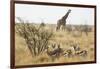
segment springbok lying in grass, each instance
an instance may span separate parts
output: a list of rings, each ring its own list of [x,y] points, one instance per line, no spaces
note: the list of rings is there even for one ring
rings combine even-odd
[[[60,56],[63,52],[63,50],[60,46],[60,45],[57,46],[59,47],[51,51],[49,51],[49,47],[47,47],[47,51],[46,52],[48,56],[52,58],[53,62],[55,58],[59,58]]]
[[[88,51],[86,50],[81,50],[81,48],[77,45],[73,45],[69,47],[69,50],[68,48],[64,54],[65,57],[69,57],[78,56],[86,57],[88,53]]]

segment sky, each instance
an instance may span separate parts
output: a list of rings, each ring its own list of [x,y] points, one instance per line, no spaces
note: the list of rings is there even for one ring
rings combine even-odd
[[[74,7],[70,7],[64,6],[66,7],[56,6],[52,6],[40,5],[36,5],[22,4],[15,4],[15,16],[18,17],[22,18],[24,21],[27,21],[31,23],[33,22],[34,23],[39,23],[43,22],[49,24],[57,24],[57,21],[63,17],[68,11],[70,8],[71,10],[71,12],[66,20],[66,24],[75,24],[79,25],[79,24],[83,25],[85,24],[90,25],[94,25],[94,9],[92,8],[86,8]],[[15,19],[16,22],[19,22],[17,21],[19,20]]]

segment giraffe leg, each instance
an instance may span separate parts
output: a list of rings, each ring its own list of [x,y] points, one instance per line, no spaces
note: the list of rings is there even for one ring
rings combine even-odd
[[[60,25],[57,25],[56,30],[57,32],[60,28]]]
[[[66,30],[66,26],[64,24],[62,27],[62,31],[65,31]]]
[[[66,24],[64,27],[64,32],[66,29]]]
[[[58,29],[58,25],[57,23],[56,30],[57,32]]]

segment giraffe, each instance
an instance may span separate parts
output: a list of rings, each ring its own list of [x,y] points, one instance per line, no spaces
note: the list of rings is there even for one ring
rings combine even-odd
[[[67,19],[69,14],[71,11],[71,9],[68,10],[68,11],[62,18],[57,21],[57,24],[56,31],[60,29],[62,25],[62,29],[65,29],[66,25],[66,19]]]

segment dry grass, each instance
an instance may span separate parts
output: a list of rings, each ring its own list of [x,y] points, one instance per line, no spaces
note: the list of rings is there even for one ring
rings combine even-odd
[[[15,61],[16,63],[14,64],[19,65],[24,65],[39,64],[58,63],[67,63],[72,62],[87,61],[93,61],[94,59],[94,32],[89,32],[87,37],[84,32],[83,34],[82,32],[82,36],[78,36],[78,37],[73,36],[73,32],[69,33],[65,31],[60,31],[56,32],[55,29],[53,30],[54,36],[50,39],[50,43],[54,43],[62,45],[61,46],[61,48],[65,49],[69,48],[71,43],[78,43],[81,49],[89,51],[88,52],[87,58],[86,56],[85,58],[83,57],[77,56],[69,58],[67,57],[62,56],[58,59],[55,59],[55,61],[51,61],[53,60],[44,52],[45,53],[38,55],[40,56],[32,57],[31,55],[23,38],[21,37],[17,34],[15,36],[15,55],[16,53]]]

